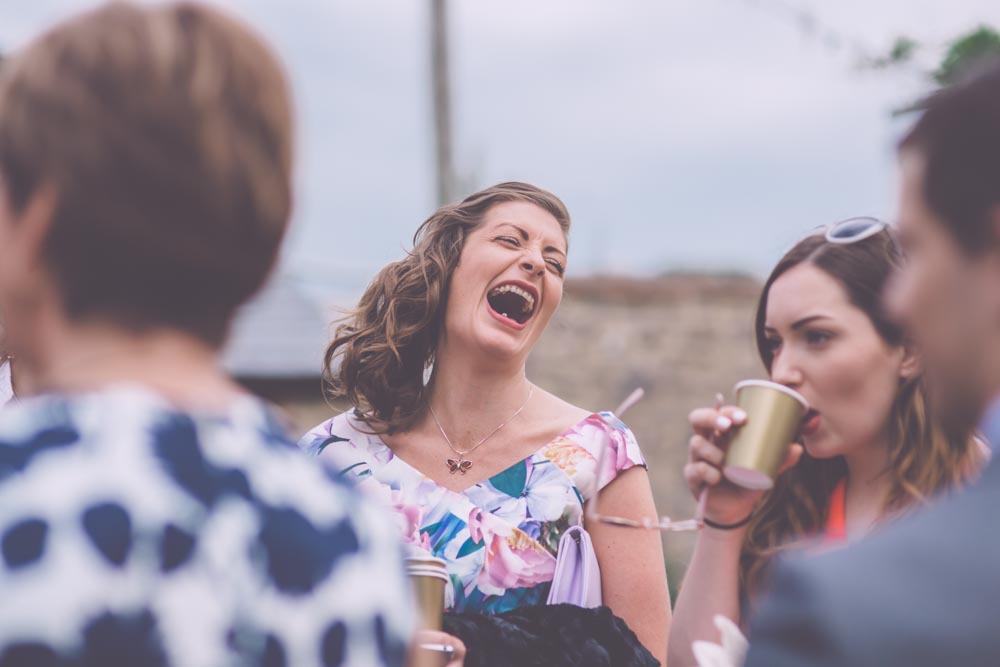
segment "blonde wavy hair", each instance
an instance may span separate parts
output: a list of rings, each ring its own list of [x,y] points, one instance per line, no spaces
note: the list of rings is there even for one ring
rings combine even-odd
[[[372,281],[354,310],[341,320],[324,358],[324,376],[327,395],[334,399],[346,399],[355,409],[355,414],[376,433],[393,433],[408,430],[425,413],[430,391],[423,381],[424,371],[432,363],[441,333],[452,273],[458,264],[466,239],[480,224],[489,209],[502,202],[518,201],[531,203],[551,213],[567,236],[570,228],[570,216],[563,202],[552,193],[532,185],[519,182],[504,182],[474,193],[458,203],[441,207],[422,223],[415,234],[412,248],[402,260],[388,264]]]
[[[901,382],[887,422],[891,484],[880,515],[881,520],[900,513],[960,484],[979,468],[984,455],[974,438],[946,434],[932,414],[921,377]],[[741,595],[744,600],[760,586],[775,555],[800,540],[819,533],[828,517],[831,492],[848,473],[843,458],[819,459],[804,453],[798,465],[783,474],[755,511],[741,552],[740,567]],[[890,345],[905,345],[905,333],[883,312],[881,294],[892,272],[900,266],[902,258],[887,230],[868,239],[850,244],[829,243],[821,233],[808,237],[791,249],[775,267],[765,284],[758,303],[755,326],[756,342],[761,359],[769,371],[773,358],[764,332],[769,290],[779,277],[795,266],[808,263],[822,270],[842,285],[853,305],[865,312],[881,337]]]

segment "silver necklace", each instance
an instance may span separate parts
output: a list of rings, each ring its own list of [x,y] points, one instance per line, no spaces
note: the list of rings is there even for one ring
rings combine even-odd
[[[526,406],[533,394],[533,386],[531,386],[526,399],[512,415],[472,447],[466,450],[460,450],[454,446],[429,403],[428,408],[440,432],[448,446],[458,456],[458,460],[450,457],[445,460],[451,474],[459,473],[466,474],[473,464],[465,456],[473,452],[485,443],[511,421],[519,415]]]

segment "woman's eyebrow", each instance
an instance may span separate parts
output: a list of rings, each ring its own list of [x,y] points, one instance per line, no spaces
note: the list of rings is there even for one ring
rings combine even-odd
[[[530,238],[530,234],[523,228],[513,223],[508,222],[504,222],[497,225],[501,227],[505,226],[512,228],[518,232],[522,239],[527,242]],[[565,257],[567,256],[566,252],[555,246],[549,246],[545,247],[545,252],[552,252],[557,253]]]
[[[823,314],[816,314],[798,320],[791,325],[791,330],[798,330],[817,320],[832,319],[828,316]]]

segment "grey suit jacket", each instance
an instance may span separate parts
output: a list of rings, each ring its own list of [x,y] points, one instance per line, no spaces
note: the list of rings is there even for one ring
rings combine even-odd
[[[995,455],[978,482],[846,549],[810,558],[791,558],[777,566],[769,593],[751,626],[751,645],[746,667],[837,666],[1000,667],[1000,462]],[[1000,444],[1000,419],[995,419],[985,428],[989,441]]]

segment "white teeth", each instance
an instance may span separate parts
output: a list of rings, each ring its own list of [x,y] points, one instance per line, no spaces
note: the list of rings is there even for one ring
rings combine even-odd
[[[526,312],[530,311],[534,308],[535,300],[532,294],[526,290],[516,285],[510,284],[505,284],[495,289],[495,294],[501,294],[511,292],[516,294],[523,298],[527,305]]]

